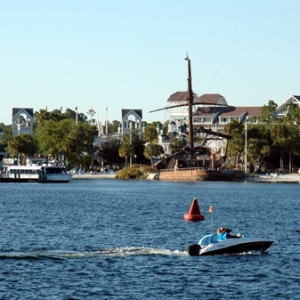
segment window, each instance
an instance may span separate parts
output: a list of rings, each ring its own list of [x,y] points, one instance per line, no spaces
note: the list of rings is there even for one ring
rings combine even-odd
[[[227,118],[225,117],[220,117],[220,124],[227,124]]]
[[[211,124],[211,122],[212,122],[210,117],[203,117],[203,123],[206,124]]]
[[[230,121],[232,121],[237,120],[238,122],[238,117],[230,117]]]

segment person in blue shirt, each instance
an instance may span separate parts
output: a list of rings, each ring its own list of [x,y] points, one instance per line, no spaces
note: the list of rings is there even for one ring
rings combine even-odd
[[[230,238],[239,238],[242,236],[238,235],[232,235],[229,233],[233,230],[223,227],[219,227],[221,228],[218,228],[217,232],[218,236],[218,240],[224,240]]]

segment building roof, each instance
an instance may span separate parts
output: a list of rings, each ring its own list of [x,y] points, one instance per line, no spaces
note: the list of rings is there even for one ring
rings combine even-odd
[[[199,99],[201,101],[195,101],[195,103],[200,103],[198,104],[204,103],[208,103],[212,105],[218,104],[221,105],[228,105],[226,99],[222,95],[218,94],[202,94]]]
[[[260,116],[262,107],[254,106],[237,107],[233,106],[219,107],[213,106],[208,106],[206,107],[198,107],[196,112],[194,116],[211,116],[217,114],[219,115],[217,116],[228,116],[235,117],[240,116],[244,114],[249,117],[258,116]]]
[[[297,99],[299,102],[300,100],[300,96],[298,95],[293,95],[293,97]]]
[[[204,94],[199,97],[195,94],[194,95],[194,104],[198,104],[201,105],[202,103],[206,105],[210,105],[208,104],[215,105],[217,104],[222,105],[228,105],[226,100],[222,95],[218,94]],[[170,102],[179,102],[186,101],[188,97],[188,91],[182,92],[181,90],[180,92],[176,92],[170,95],[170,96],[167,101]]]
[[[292,95],[286,100],[284,102],[277,106],[276,111],[277,114],[280,115],[284,115],[288,112],[286,111],[285,111],[287,104],[292,103],[297,106],[300,107],[300,96],[298,95]]]
[[[23,110],[27,112],[29,116],[30,115],[32,118],[33,116],[33,109],[31,108],[13,108],[12,111],[12,117],[13,117],[21,110]]]
[[[132,112],[136,113],[142,120],[142,110],[140,109],[122,109],[122,118],[124,118],[128,113]]]

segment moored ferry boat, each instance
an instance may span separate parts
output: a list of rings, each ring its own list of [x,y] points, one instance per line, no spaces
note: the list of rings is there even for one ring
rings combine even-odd
[[[39,177],[39,171],[41,167],[42,166],[26,166],[12,165],[7,167],[5,172],[2,172],[1,177],[1,181],[10,182],[21,182],[34,181],[38,181]]]
[[[0,182],[27,182],[31,181],[42,182],[69,182],[72,178],[72,174],[69,174],[64,166],[46,165],[41,166],[37,165],[29,165],[23,166],[15,165],[11,165],[6,167],[5,171],[1,172]]]
[[[39,179],[38,177],[39,182],[67,182],[71,181],[72,177],[72,174],[68,173],[65,167],[63,166],[48,165],[44,165],[40,168],[39,173]]]

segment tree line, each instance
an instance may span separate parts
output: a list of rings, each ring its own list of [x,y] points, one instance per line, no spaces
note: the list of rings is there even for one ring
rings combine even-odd
[[[226,159],[234,165],[241,163],[245,163],[245,151],[247,151],[247,160],[249,164],[248,170],[252,173],[256,173],[263,168],[267,170],[277,166],[280,170],[287,169],[291,173],[294,166],[294,159],[299,163],[300,147],[300,108],[292,103],[287,104],[281,113],[281,116],[278,116],[278,105],[271,99],[267,105],[262,106],[261,115],[257,117],[253,117],[246,120],[247,124],[247,130],[244,123],[233,121],[225,127],[225,131],[231,135],[227,150]],[[246,129],[247,131],[247,150],[245,146]]]
[[[75,114],[77,112],[67,108],[64,113],[59,110],[48,111],[43,108],[34,113],[33,134],[23,134],[12,136],[12,126],[1,124],[0,126],[3,130],[3,137],[1,143],[6,146],[5,151],[12,157],[19,156],[21,164],[25,164],[26,157],[40,156],[46,158],[51,157],[59,161],[62,156],[70,167],[83,167],[88,168],[93,164],[93,160],[101,157],[107,165],[118,164],[125,164],[127,167],[129,157],[134,157],[134,163],[147,163],[152,160],[152,156],[158,156],[164,153],[163,148],[157,144],[158,140],[158,134],[157,127],[168,126],[157,121],[149,124],[142,122],[145,127],[142,141],[138,137],[134,122],[133,123],[131,134],[125,134],[121,139],[112,134],[117,132],[120,124],[116,119],[111,123],[107,123],[108,134],[102,138],[102,143],[97,147],[94,146],[95,139],[98,135],[98,129],[93,118],[89,122],[86,115],[82,113]]]
[[[157,157],[165,153],[158,143],[158,127],[167,132],[168,122],[164,124],[158,121],[148,124],[143,121],[144,129],[141,141],[139,138],[133,121],[131,134],[126,134],[121,138],[117,138],[112,134],[117,132],[120,124],[117,120],[107,123],[108,135],[103,138],[101,144],[97,147],[93,146],[95,139],[98,135],[98,129],[94,124],[95,119],[89,122],[86,115],[72,110],[68,108],[64,113],[59,110],[48,111],[41,109],[34,113],[33,134],[12,135],[12,125],[0,124],[4,134],[1,143],[6,146],[6,151],[10,157],[19,156],[23,165],[26,157],[38,156],[47,158],[51,157],[58,160],[63,156],[69,167],[80,166],[87,168],[93,164],[93,159],[102,158],[107,165],[115,164],[128,166],[128,161],[131,156],[133,163],[142,164],[153,163],[153,157]],[[299,129],[300,123],[300,108],[292,103],[287,104],[282,112],[282,116],[278,117],[278,105],[271,99],[268,104],[262,107],[260,116],[249,118],[247,122],[247,159],[250,172],[254,173],[264,168],[277,167],[283,170],[287,165],[290,173],[296,161],[300,164],[300,133]],[[233,121],[223,129],[232,137],[229,141],[224,161],[228,163],[231,168],[245,163],[245,123]],[[172,138],[170,146],[173,153],[183,149],[186,145],[177,138]]]

